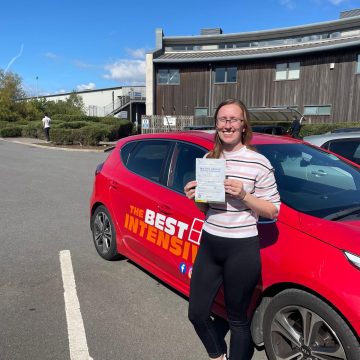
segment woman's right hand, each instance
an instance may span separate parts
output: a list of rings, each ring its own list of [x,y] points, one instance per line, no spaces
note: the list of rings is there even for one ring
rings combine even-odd
[[[196,179],[187,183],[184,188],[184,192],[186,196],[190,199],[194,199],[195,197],[195,189],[197,185]]]

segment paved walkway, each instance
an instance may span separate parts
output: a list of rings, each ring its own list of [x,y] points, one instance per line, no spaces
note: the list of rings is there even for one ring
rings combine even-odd
[[[0,137],[0,140],[10,142],[22,144],[27,145],[54,150],[73,151],[94,152],[103,152],[105,148],[105,145],[111,145],[116,143],[117,142],[111,143],[104,143],[104,149],[95,149],[83,148],[85,149],[77,148],[72,148],[69,146],[63,146],[65,147],[57,146],[52,146],[44,140],[36,138],[17,137],[13,137],[3,138]]]

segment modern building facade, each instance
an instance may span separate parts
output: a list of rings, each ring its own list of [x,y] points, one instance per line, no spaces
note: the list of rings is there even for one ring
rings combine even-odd
[[[311,123],[338,122],[353,122],[360,121],[360,9],[341,13],[338,20],[295,27],[243,33],[223,34],[221,29],[204,29],[199,36],[187,36],[165,37],[161,28],[156,30],[156,49],[146,56],[146,115],[179,115],[212,116],[215,108],[223,99],[236,98],[243,100],[249,108],[255,109],[274,108],[291,108],[305,115]]]
[[[141,119],[141,115],[145,114],[145,86],[123,86],[119,87],[116,87],[74,92],[83,99],[86,114],[90,116],[115,116],[130,119],[134,122]],[[64,101],[73,93],[64,93],[55,95],[41,96],[49,101]]]

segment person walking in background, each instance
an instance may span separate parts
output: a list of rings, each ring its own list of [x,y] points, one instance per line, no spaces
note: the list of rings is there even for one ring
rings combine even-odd
[[[44,117],[42,120],[44,131],[45,137],[47,142],[50,142],[50,126],[51,120],[47,112],[46,114],[45,112]]]
[[[298,116],[294,116],[293,119],[293,121],[290,128],[290,133],[293,138],[297,138],[298,139],[300,138],[299,134],[302,126],[302,122],[303,118],[302,116],[300,120],[296,117]]]
[[[247,314],[252,295],[261,275],[260,247],[257,226],[258,216],[274,219],[279,215],[280,199],[274,175],[274,170],[268,159],[255,151],[250,144],[252,136],[248,110],[241,101],[230,99],[221,103],[215,111],[215,140],[214,149],[204,156],[210,158],[224,158],[226,162],[226,179],[224,183],[226,195],[224,204],[205,203],[196,203],[199,209],[206,214],[199,250],[193,266],[190,288],[189,307],[189,319],[192,323],[210,358],[220,360],[227,360],[227,346],[224,338],[230,327],[230,360],[250,360],[254,351],[254,345],[251,337],[250,324]],[[216,316],[211,318],[212,305],[222,283],[224,287],[225,302],[228,321]],[[184,191],[189,200],[195,198],[196,179],[185,184]]]

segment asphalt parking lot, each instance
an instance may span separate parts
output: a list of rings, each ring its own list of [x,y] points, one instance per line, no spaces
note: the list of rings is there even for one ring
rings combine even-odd
[[[128,260],[107,263],[98,256],[92,243],[89,225],[88,209],[95,166],[105,159],[108,154],[101,152],[80,152],[60,151],[4,141],[0,141],[0,191],[1,195],[0,220],[2,250],[0,254],[0,360],[47,359],[85,359],[104,360],[125,359],[148,360],[152,359],[191,360],[208,359],[191,325],[187,320],[187,300]],[[265,351],[257,351],[253,360],[266,360]]]

